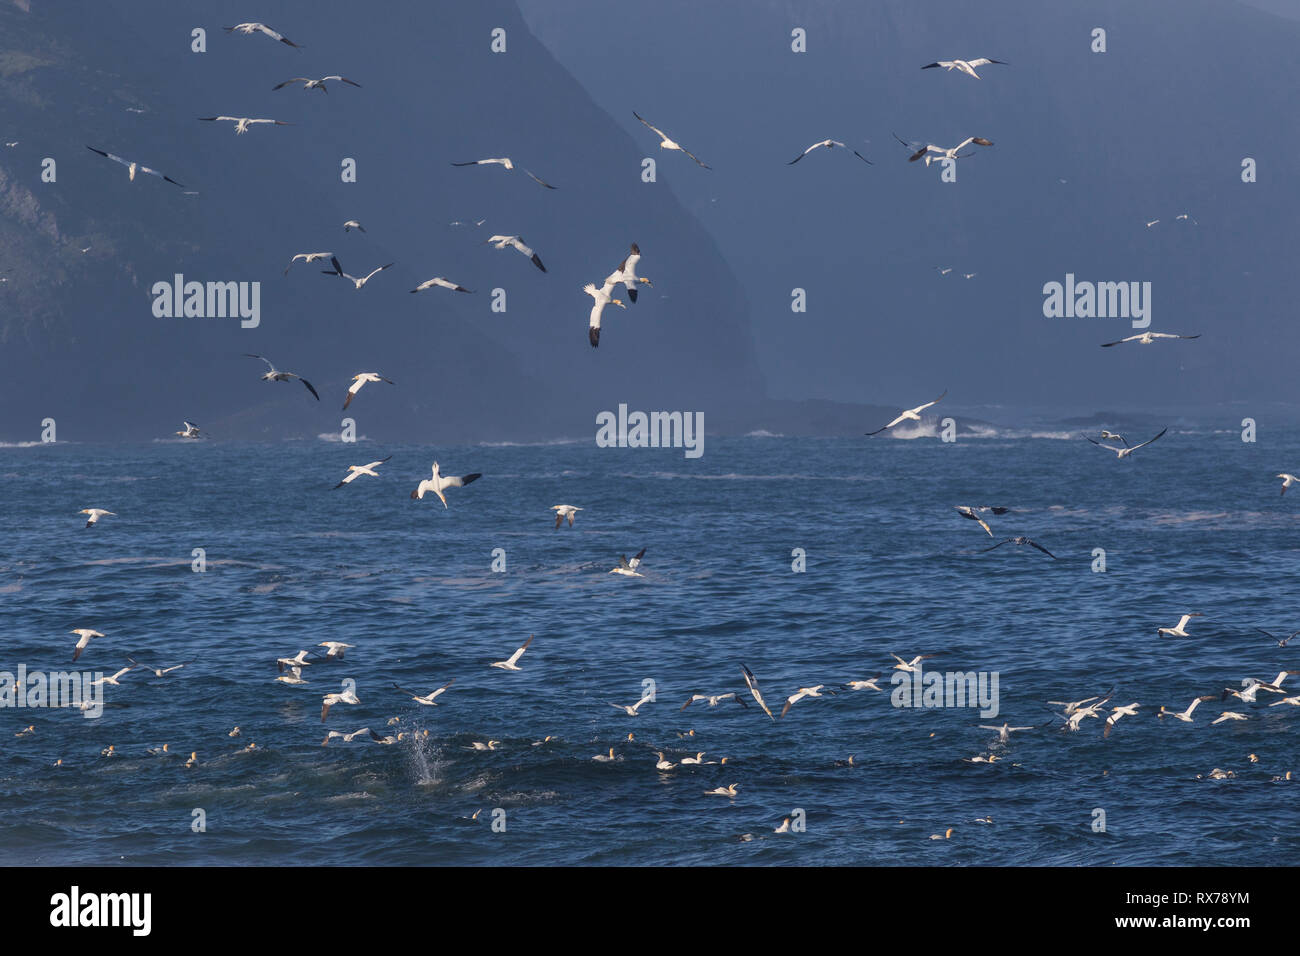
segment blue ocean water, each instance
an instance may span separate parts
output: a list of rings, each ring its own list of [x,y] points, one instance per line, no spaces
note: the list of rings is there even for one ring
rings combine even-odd
[[[0,864],[1180,864],[1297,859],[1300,783],[1271,779],[1300,768],[1300,707],[1211,701],[1187,724],[1153,714],[1300,664],[1300,641],[1281,649],[1253,627],[1284,634],[1300,627],[1294,597],[1300,562],[1300,490],[1281,496],[1275,473],[1295,470],[1300,431],[1243,444],[1236,429],[1177,428],[1124,462],[1070,434],[908,439],[709,438],[699,460],[672,449],[599,449],[590,442],[440,448],[360,442],[81,444],[0,448],[5,533],[0,541],[0,670],[69,668],[76,626],[102,630],[76,667],[112,674],[130,655],[157,667],[191,661],[162,679],[137,668],[109,689],[102,718],[55,709],[0,710]],[[893,652],[937,670],[998,672],[999,716],[985,720],[972,708],[895,708],[888,693],[844,690],[844,682],[890,671]],[[679,709],[692,692],[743,692],[742,661],[774,704],[801,686],[823,683],[837,695],[801,701],[780,721],[729,702]],[[1100,719],[1062,733],[1045,702],[1103,695],[1114,686],[1113,704],[1142,703],[1106,740]],[[278,684],[275,660],[329,639],[355,644],[343,661],[311,663],[305,687]],[[417,503],[408,496],[436,456],[446,474],[484,473],[478,482]],[[320,746],[327,729],[429,732],[388,747],[361,738]],[[988,535],[952,510],[957,504],[1010,506]],[[332,491],[348,466],[393,455],[380,474]],[[354,679],[360,705],[336,705],[322,723],[321,696]],[[645,547],[642,579],[608,574],[619,556]],[[420,708],[390,685],[426,693],[455,677],[438,707]],[[698,751],[725,763],[656,771],[656,750],[675,762]],[[1000,747],[978,724],[1035,725]],[[1058,557],[1011,545],[977,553],[1006,536],[1027,534]],[[581,505],[575,528],[554,529],[550,505]],[[650,679],[657,697],[632,718],[608,704],[636,702]],[[491,669],[534,634],[517,674]],[[1187,639],[1155,635],[1195,610]],[[117,512],[85,530],[81,507]],[[192,549],[206,549],[206,571],[192,571]],[[1236,773],[1230,780],[1196,779],[1216,767]],[[791,815],[806,832],[771,832]],[[621,760],[601,765],[590,758],[612,747]],[[1224,708],[1249,719],[1210,725]],[[490,738],[502,742],[492,753],[467,749]],[[1106,571],[1094,572],[1094,548],[1105,549]],[[962,761],[989,752],[1002,758],[992,765]],[[492,571],[494,549],[504,549],[506,571]],[[734,799],[704,792],[736,782]],[[795,548],[806,553],[806,571],[792,571]]]

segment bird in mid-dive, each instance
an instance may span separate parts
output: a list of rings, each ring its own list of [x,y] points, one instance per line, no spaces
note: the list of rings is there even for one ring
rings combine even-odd
[[[260,355],[252,353],[243,353],[248,357],[258,358],[268,365],[269,371],[261,376],[262,380],[270,382],[296,380],[300,381],[319,402],[319,396],[310,382],[295,373],[278,371],[269,360]]]
[[[664,132],[651,124],[634,111],[633,111],[636,118],[644,125],[649,128],[661,138],[660,148],[668,150],[674,150],[681,151],[688,156],[703,168],[708,169],[713,168],[706,164],[688,150],[668,137]]]
[[[887,424],[865,435],[872,436],[895,426],[905,421],[921,421],[920,412],[936,404],[946,396],[946,390],[936,399],[911,409],[904,410],[893,420]]]
[[[449,507],[442,490],[451,487],[462,487],[476,480],[481,477],[481,473],[474,473],[462,476],[441,476],[439,465],[435,460],[432,467],[432,477],[421,481],[415,490],[411,492],[410,498],[417,500],[421,500],[427,492],[433,492],[442,502],[445,508]]]
[[[742,662],[741,667],[743,676],[754,700],[767,715],[775,722],[776,718],[766,703],[760,691],[756,678],[752,672]]]
[[[976,79],[981,79],[976,72],[976,68],[987,65],[1009,65],[1002,61],[982,57],[968,61],[959,59],[948,61],[938,61],[925,65],[922,69],[942,67],[949,71],[955,69]]]
[[[127,168],[129,180],[134,181],[136,173],[140,172],[158,177],[183,188],[183,184],[160,172],[137,162],[124,159],[116,155],[88,146],[91,151],[120,164]]]
[[[344,411],[348,408],[354,398],[365,384],[383,382],[390,384],[395,384],[394,382],[381,376],[378,373],[370,372],[360,373],[353,376],[353,384],[349,387],[343,408]]]

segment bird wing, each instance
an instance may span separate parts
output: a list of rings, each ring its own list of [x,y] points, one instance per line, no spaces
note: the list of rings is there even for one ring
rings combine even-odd
[[[320,397],[315,389],[310,382],[298,375],[292,375],[304,384],[304,385],[319,402]]]
[[[363,282],[367,281],[372,277],[385,269],[390,267],[394,263],[390,263],[379,267],[375,269],[370,273],[362,280]]]
[[[660,136],[662,140],[670,141],[670,138],[661,130],[651,124],[634,111],[634,116],[642,123]]]
[[[524,171],[529,177],[539,184],[549,189],[556,189],[558,188],[544,181],[538,177],[529,170],[525,168]]]
[[[1054,559],[1057,557],[1045,548],[1030,539],[1026,539],[1024,542],[1046,554]]]
[[[754,699],[768,716],[774,721],[777,720],[764,700],[758,687],[756,679],[750,670],[742,663],[741,666],[743,676],[750,691]]]
[[[1154,442],[1164,435],[1167,431],[1168,427],[1162,430],[1162,431],[1152,438],[1138,445],[1133,446],[1131,450],[1135,450],[1150,444]]]
[[[646,551],[644,546],[628,563],[629,569],[635,570],[639,565]]]
[[[262,360],[268,367],[272,371],[276,371],[276,370],[273,364],[263,356],[252,353],[243,353],[248,357],[253,357]]]
[[[519,648],[507,659],[507,663],[511,664],[515,664],[533,641],[533,636],[531,635],[527,642]]]

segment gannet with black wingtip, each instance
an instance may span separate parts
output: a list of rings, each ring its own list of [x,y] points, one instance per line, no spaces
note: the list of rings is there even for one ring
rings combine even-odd
[[[442,694],[451,686],[456,682],[455,678],[425,695],[421,696],[403,688],[395,683],[391,685],[404,694],[408,695],[412,701],[423,706],[437,706],[436,698]]]
[[[334,641],[322,641],[317,644],[328,649],[324,657],[325,660],[340,660],[344,659],[346,650],[354,647],[355,645]]]
[[[1124,436],[1103,429],[1100,434],[1100,438],[1103,440],[1118,440],[1126,447],[1128,447],[1128,443]]]
[[[339,81],[360,88],[361,84],[340,75],[331,75],[316,79],[301,77],[295,77],[280,83],[272,88],[273,92],[293,83],[303,83],[303,90],[317,89],[324,93],[329,93],[325,83],[329,81]]]
[[[331,256],[331,263],[333,268],[329,270],[322,270],[322,274],[338,276],[353,281],[355,290],[361,290],[371,278],[395,264],[391,262],[376,268],[363,277],[356,277],[343,271],[336,256]]]
[[[346,221],[343,225],[345,232],[349,232],[353,229],[356,229],[365,234],[365,229],[359,221],[354,219]]]
[[[332,693],[324,695],[322,704],[321,717],[322,722],[325,720],[330,710],[334,705],[339,704],[357,705],[361,703],[352,689],[348,689],[340,693]]]
[[[1015,545],[1032,547],[1055,559],[1057,557],[1046,549],[1029,538],[1024,536],[1009,537],[989,548],[981,549],[981,554],[998,548],[1005,544],[1010,543]]]
[[[510,657],[503,661],[494,662],[489,665],[492,667],[512,671],[518,671],[522,669],[516,664],[520,658],[532,643],[535,635],[530,635],[529,639],[513,653]]]
[[[1285,697],[1269,705],[1270,707],[1283,705],[1300,706],[1300,695],[1293,695],[1295,696]]]
[[[199,439],[199,435],[200,427],[197,425],[188,421],[182,421],[185,427],[183,431],[176,431],[174,434],[183,438],[190,439]]]
[[[105,636],[104,634],[95,630],[87,628],[78,628],[69,632],[79,636],[79,640],[75,646],[73,659],[74,664],[83,653],[92,638]]]
[[[97,686],[108,685],[119,686],[119,678],[123,677],[126,673],[134,668],[128,666],[119,670],[111,676],[103,676],[90,682],[92,686]]]
[[[299,46],[266,25],[258,22],[246,22],[223,28],[229,33],[238,33],[249,35],[258,32],[289,46],[299,48]]]
[[[709,169],[713,168],[706,164],[688,150],[668,137],[664,132],[651,124],[633,110],[635,116],[641,123],[654,132],[661,138],[660,149],[682,151],[704,169]]]
[[[996,515],[1000,515],[1006,513],[1009,509],[1004,507],[988,506],[975,507],[967,506],[953,506],[964,518],[976,521],[990,536],[993,536],[990,526],[979,516],[978,512],[991,511]]]
[[[225,121],[233,122],[236,135],[240,135],[248,131],[254,124],[294,125],[288,122],[265,118],[236,117],[223,115],[211,117],[199,117],[199,121],[210,121],[214,122]]]
[[[610,706],[623,711],[629,716],[637,716],[641,707],[645,704],[652,701],[652,695],[643,696],[635,705],[624,705],[608,702]]]
[[[508,246],[515,249],[532,261],[535,266],[543,272],[547,271],[539,257],[530,246],[526,245],[521,236],[511,236],[497,235],[485,240],[484,244],[493,244],[495,249],[502,250]]]
[[[873,677],[863,680],[852,680],[843,685],[847,688],[856,691],[868,689],[883,692],[885,689],[878,686],[877,682],[883,675],[879,673]]]
[[[637,301],[639,285],[643,284],[653,287],[653,283],[647,278],[636,276],[636,267],[642,257],[637,243],[633,242],[630,246],[629,254],[619,265],[615,271],[606,278],[604,291],[608,294],[610,287],[622,284],[627,292],[629,300],[633,303]]]
[[[1216,695],[1211,694],[1202,696],[1195,698],[1183,712],[1175,712],[1162,705],[1157,715],[1162,718],[1167,715],[1172,716],[1183,722],[1192,722],[1192,713],[1201,702],[1209,701],[1215,699]]]
[[[367,372],[354,375],[352,384],[348,390],[342,410],[346,410],[364,385],[368,383],[384,382],[390,384],[395,384],[394,382],[373,372]]]
[[[1035,729],[1032,727],[1011,727],[1008,722],[1000,726],[978,725],[979,729],[993,730],[999,733],[999,742],[1005,744],[1009,741],[1010,733]]]
[[[169,673],[183,668],[193,661],[186,661],[181,664],[163,668],[156,667],[139,662],[132,657],[128,657],[128,662],[134,666],[141,667],[152,672],[157,678],[161,678]]]
[[[941,67],[950,72],[955,69],[976,79],[980,79],[975,68],[987,65],[1008,65],[1003,61],[982,57],[968,61],[959,59],[948,61],[938,61],[925,65],[922,69],[936,68]]]
[[[1123,339],[1101,344],[1101,347],[1110,347],[1131,342],[1136,342],[1144,345],[1151,344],[1158,340],[1181,339],[1198,339],[1202,334],[1190,335],[1182,335],[1154,332],[1144,332],[1137,335],[1130,336]]]
[[[284,272],[285,276],[291,268],[299,259],[303,260],[306,265],[321,259],[330,259],[335,255],[331,252],[319,252],[317,253],[310,253],[296,254],[291,260],[290,264],[285,268]]]
[[[319,395],[311,384],[305,379],[295,373],[278,371],[269,360],[259,354],[249,353],[244,353],[246,357],[253,357],[261,360],[268,366],[269,371],[261,376],[262,381],[272,382],[296,380],[300,381],[319,402]]]
[[[583,508],[569,505],[556,505],[549,509],[556,512],[556,522],[554,528],[559,529],[564,520],[567,518],[569,526],[573,528],[576,512],[584,509]]]
[[[1173,628],[1163,627],[1157,629],[1157,634],[1160,635],[1176,637],[1185,637],[1189,636],[1185,630],[1186,626],[1193,617],[1204,616],[1201,612],[1183,614],[1176,625]]]
[[[288,667],[289,673],[278,676],[275,680],[290,685],[303,685],[309,682],[302,678],[302,667],[296,665]]]
[[[378,472],[374,470],[380,465],[391,459],[391,455],[384,459],[373,461],[364,465],[359,466],[355,465],[348,466],[348,474],[337,484],[332,488],[336,489],[350,483],[362,475],[366,475],[374,477],[379,477]]]
[[[625,309],[621,300],[610,295],[614,284],[608,281],[604,287],[598,289],[593,283],[587,283],[582,290],[592,297],[594,301],[589,317],[589,342],[593,348],[599,347],[602,312],[606,305],[613,304]]]
[[[1216,719],[1211,722],[1211,726],[1231,720],[1247,720],[1248,716],[1238,712],[1224,711]]]
[[[985,138],[972,136],[963,141],[956,147],[946,148],[931,144],[909,143],[903,140],[894,134],[896,139],[906,147],[915,150],[909,157],[909,162],[913,162],[923,159],[927,167],[933,162],[944,160],[954,160],[974,155],[974,151],[961,155],[960,150],[969,145],[988,146],[994,145],[991,141]],[[919,150],[914,148],[920,144]]]
[[[450,163],[456,167],[463,167],[476,165],[497,164],[502,166],[509,171],[514,169],[515,165],[511,159],[507,157],[489,158],[473,161]],[[553,190],[557,188],[541,179],[524,167],[519,167],[533,180],[546,188]]]
[[[936,399],[911,409],[904,410],[894,420],[874,431],[864,434],[871,436],[893,427],[905,421],[921,421],[920,412],[936,404],[946,396],[947,389]]]
[[[481,473],[474,473],[462,476],[441,476],[439,465],[435,460],[432,466],[432,477],[421,481],[415,490],[411,492],[410,498],[421,501],[426,493],[434,493],[442,502],[445,508],[449,507],[442,490],[453,487],[462,487],[471,483],[481,477]]]
[[[444,288],[463,293],[472,293],[472,291],[454,282],[441,277],[435,277],[422,282],[415,288],[409,291],[413,294],[420,292],[430,288],[437,287]]]
[[[1110,715],[1106,719],[1102,737],[1109,737],[1115,724],[1120,719],[1125,716],[1136,716],[1137,709],[1140,707],[1140,703],[1136,702],[1126,705],[1112,707]]]
[[[618,565],[609,572],[626,576],[644,577],[637,570],[647,549],[643,547],[630,561],[625,555],[620,555]]]
[[[310,662],[305,659],[312,653],[305,649],[301,649],[297,654],[292,657],[283,657],[277,659],[278,670],[282,673],[287,669],[291,669],[295,668],[300,669],[306,666],[310,666]]]
[[[1160,438],[1168,431],[1168,426],[1158,434],[1145,442],[1129,447],[1118,448],[1113,446],[1103,444],[1087,436],[1083,436],[1089,441],[1096,446],[1113,452],[1117,454],[1117,460],[1121,460],[1127,457],[1137,450],[1150,444],[1156,441]]]
[[[137,172],[152,175],[183,188],[185,186],[161,172],[134,161],[130,161],[111,153],[88,146],[91,151],[120,164],[127,168],[129,180],[133,182]]]
[[[869,165],[875,165],[855,149],[853,149],[843,142],[831,139],[827,139],[813,144],[806,149],[798,156],[786,165],[792,165],[796,163],[811,152],[818,148],[826,148],[831,149],[835,147],[839,147],[849,149],[860,159]]]
[[[723,700],[733,700],[743,707],[747,707],[743,700],[734,692],[729,692],[719,695],[693,694],[682,706],[679,710],[684,710],[696,701],[706,701],[709,707],[713,707]]]
[[[763,711],[775,722],[776,718],[766,703],[759,689],[757,681],[752,672],[742,662],[741,667],[742,673],[753,698]]]
[[[802,687],[794,694],[787,697],[785,704],[781,712],[780,717],[784,717],[793,705],[802,699],[823,696],[820,692],[825,685],[820,684],[809,687]]]
[[[89,516],[84,528],[88,528],[94,525],[104,516],[116,516],[116,513],[102,509],[96,508],[87,508],[78,512],[78,514],[84,514]]]
[[[898,663],[893,665],[893,669],[905,672],[914,673],[918,672],[917,664],[924,660],[932,658],[937,655],[918,655],[912,658],[910,662],[891,652],[890,656],[894,658]]]
[[[1286,490],[1295,482],[1300,479],[1296,476],[1288,473],[1281,473],[1274,477],[1283,479],[1281,494],[1285,494]]]

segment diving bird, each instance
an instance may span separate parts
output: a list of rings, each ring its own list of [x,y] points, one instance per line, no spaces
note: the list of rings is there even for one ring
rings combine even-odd
[[[1186,626],[1193,617],[1204,616],[1201,612],[1183,614],[1176,625],[1173,628],[1163,627],[1157,629],[1157,634],[1160,635],[1176,637],[1185,637],[1189,636],[1185,630]]]
[[[353,375],[353,384],[349,387],[343,408],[345,411],[365,384],[383,382],[390,384],[396,383],[373,372],[366,372]]]
[[[272,382],[296,380],[300,381],[319,402],[319,395],[311,384],[305,379],[295,373],[278,371],[269,360],[260,355],[252,353],[244,353],[246,357],[253,357],[261,360],[268,366],[269,371],[261,376],[262,381]]]
[[[333,267],[331,270],[322,270],[322,273],[328,275],[334,275],[348,279],[354,282],[355,289],[360,290],[374,276],[380,272],[392,266],[394,263],[389,263],[376,268],[365,276],[359,278],[346,273],[342,269],[336,257],[331,256],[331,263]]]
[[[1138,449],[1154,442],[1163,436],[1167,432],[1168,426],[1151,439],[1134,446],[1119,448],[1114,446],[1106,445],[1087,436],[1083,436],[1096,446],[1117,453],[1117,460],[1126,458]]]
[[[300,48],[298,44],[294,43],[279,33],[264,24],[256,22],[247,22],[224,28],[229,33],[238,33],[249,35],[258,32],[291,47]]]
[[[516,664],[520,658],[532,643],[535,635],[530,635],[529,639],[513,653],[510,657],[505,660],[492,663],[488,666],[505,670],[514,671],[518,671],[522,669]]]
[[[691,152],[671,139],[662,131],[651,124],[633,110],[635,116],[640,122],[658,135],[661,139],[660,148],[667,150],[676,150],[681,151],[688,156],[703,168],[708,169],[712,168],[703,162]]]
[[[1300,479],[1296,476],[1288,473],[1282,473],[1275,476],[1284,480],[1281,489],[1281,494],[1285,494],[1286,490],[1295,482]]]
[[[72,660],[75,664],[90,642],[92,638],[105,636],[104,634],[95,630],[87,628],[78,628],[69,632],[79,636],[79,640],[75,646],[74,653]]]
[[[637,300],[639,284],[643,284],[653,287],[653,283],[647,278],[636,276],[636,267],[642,257],[638,246],[635,242],[630,245],[629,255],[620,263],[616,270],[606,278],[602,291],[607,295],[612,287],[621,284],[625,287],[630,301],[634,304]]]
[[[188,421],[182,421],[185,427],[183,431],[176,431],[174,434],[187,439],[197,439],[200,437],[199,433],[200,429],[197,425]]]
[[[635,570],[639,567],[646,550],[644,547],[630,560],[624,555],[620,555],[618,565],[609,572],[619,574],[625,576],[644,576]]]
[[[515,165],[509,157],[489,158],[474,161],[460,162],[454,162],[450,165],[458,167],[489,164],[500,164],[508,171],[514,169]],[[520,167],[533,180],[544,187],[553,190],[557,188],[541,179],[526,168]]]
[[[439,287],[463,293],[471,293],[472,291],[456,283],[441,277],[436,277],[426,280],[410,291],[412,293],[417,293],[433,287]]]
[[[235,134],[239,135],[246,132],[255,124],[294,125],[288,122],[265,118],[259,118],[237,117],[221,115],[212,117],[200,117],[199,121],[209,121],[213,122],[228,121],[235,123]]]
[[[448,507],[443,490],[450,487],[462,487],[476,480],[481,477],[481,473],[474,473],[462,476],[441,476],[439,465],[435,460],[432,467],[432,477],[421,481],[415,490],[411,492],[411,499],[421,500],[426,493],[430,492],[437,495],[444,505],[444,509]]]
[[[610,296],[611,285],[607,283],[604,288],[599,289],[592,283],[587,283],[582,290],[592,297],[594,301],[589,317],[589,342],[593,348],[598,347],[599,343],[601,327],[601,315],[606,305],[613,304],[625,309],[621,300]]]
[[[120,164],[127,168],[129,180],[134,181],[136,173],[139,172],[159,177],[184,189],[183,184],[158,171],[134,161],[130,161],[111,153],[88,146],[91,151]]]
[[[1006,513],[1009,509],[1004,507],[988,506],[977,507],[965,506],[954,506],[961,516],[975,521],[987,532],[989,536],[993,536],[990,526],[979,516],[979,512],[990,511],[997,516]]]
[[[405,689],[394,683],[391,685],[404,694],[408,695],[413,702],[425,706],[437,706],[436,698],[442,694],[451,686],[456,682],[455,678],[425,695],[421,696]]]
[[[284,271],[285,276],[294,263],[301,259],[308,264],[320,259],[331,259],[335,255],[331,252],[319,252],[315,253],[296,254]]]
[[[936,399],[911,409],[904,410],[892,421],[874,431],[864,434],[872,436],[895,426],[905,421],[921,421],[920,412],[936,404],[946,396],[946,390]]]
[[[980,553],[990,551],[1009,543],[1016,545],[1022,545],[1032,547],[1055,559],[1057,557],[1045,548],[1025,536],[1008,537],[990,548],[982,549]]]
[[[360,84],[340,75],[331,75],[316,79],[301,77],[295,77],[278,84],[272,88],[273,92],[293,83],[303,83],[303,90],[318,89],[324,93],[328,93],[326,81],[339,81],[360,88]]]
[[[1151,344],[1159,340],[1180,339],[1198,339],[1202,334],[1188,335],[1154,332],[1144,332],[1139,334],[1103,344],[1099,347],[1110,347],[1131,342],[1146,345]]]
[[[336,489],[350,483],[363,474],[374,477],[379,477],[378,473],[374,470],[383,463],[391,459],[391,455],[384,459],[371,462],[362,466],[352,465],[348,467],[348,474],[337,484],[332,488]]]
[[[485,240],[484,244],[494,244],[494,248],[501,250],[508,246],[515,249],[528,258],[543,272],[547,271],[539,257],[519,236],[511,236],[497,235]]]
[[[981,79],[974,68],[989,65],[1009,65],[1002,61],[982,57],[970,61],[958,59],[949,61],[938,61],[925,65],[922,69],[942,67],[949,71],[955,69],[976,79]]]
[[[827,148],[840,147],[849,149],[860,159],[870,165],[874,165],[855,149],[848,147],[845,143],[831,139],[827,139],[813,144],[806,149],[798,156],[786,165],[792,165],[796,163],[815,149],[823,147]]]
[[[761,709],[775,722],[776,718],[766,703],[759,689],[757,681],[752,672],[742,662],[741,666],[742,674],[754,700],[758,703]]]
[[[117,516],[113,512],[97,508],[88,508],[77,512],[80,514],[85,514],[89,516],[84,528],[89,528],[97,523],[103,516]]]
[[[551,506],[550,510],[556,511],[556,518],[555,529],[559,529],[565,518],[567,518],[569,526],[573,528],[576,512],[584,509],[574,506],[566,505]]]

